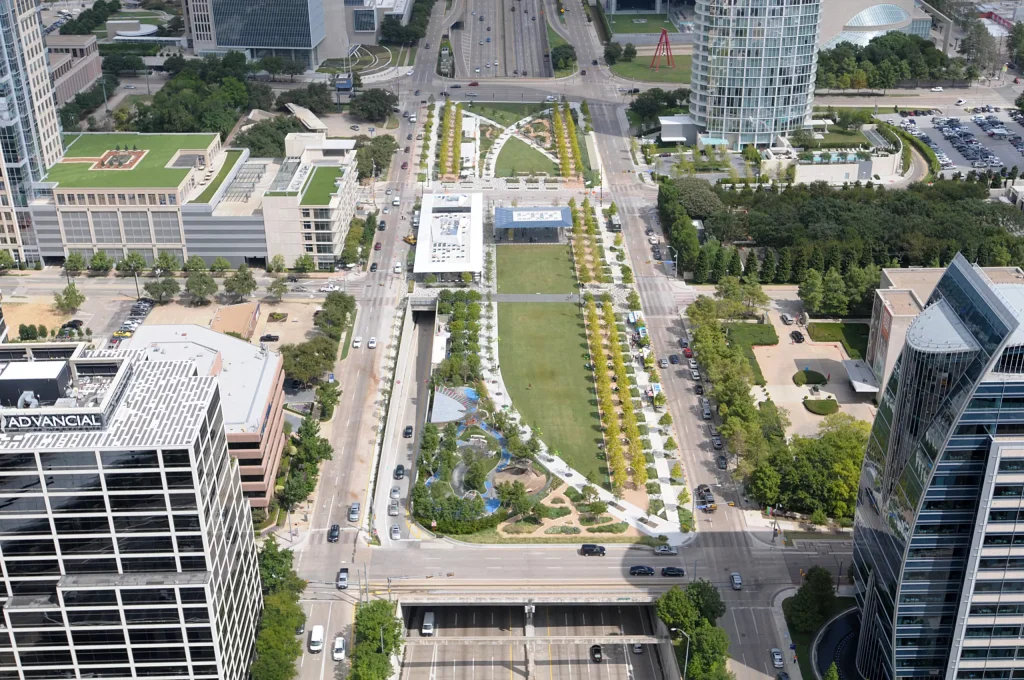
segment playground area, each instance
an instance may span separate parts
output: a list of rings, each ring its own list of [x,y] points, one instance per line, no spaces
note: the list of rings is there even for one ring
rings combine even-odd
[[[547,473],[534,469],[531,459],[515,457],[509,450],[506,438],[486,422],[488,414],[479,408],[480,400],[475,389],[468,387],[442,387],[435,389],[431,422],[438,425],[456,423],[459,462],[453,467],[449,480],[442,480],[439,471],[425,481],[427,487],[447,483],[453,493],[462,498],[478,495],[485,501],[485,515],[493,514],[500,506],[495,487],[502,483],[518,481],[525,486],[528,494],[533,495],[544,490],[548,482]]]

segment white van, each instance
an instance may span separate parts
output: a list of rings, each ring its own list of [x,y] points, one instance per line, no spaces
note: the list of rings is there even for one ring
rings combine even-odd
[[[324,637],[325,633],[324,626],[320,625],[315,625],[311,631],[309,641],[309,651],[314,654],[322,652],[324,645]]]
[[[434,634],[435,614],[431,611],[425,612],[421,628],[421,635],[426,636],[433,636]]]
[[[396,262],[393,268],[393,272],[396,274],[401,274],[402,272],[402,267],[401,263]]]

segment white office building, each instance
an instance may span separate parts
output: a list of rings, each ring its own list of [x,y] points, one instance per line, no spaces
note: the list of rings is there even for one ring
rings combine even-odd
[[[816,68],[816,45],[822,9],[822,0],[697,0],[694,13],[695,37],[691,82],[690,113],[695,123],[706,131],[703,140],[705,145],[723,145],[737,149],[749,143],[767,145],[801,127],[811,116]]]
[[[167,361],[141,350],[87,351],[82,343],[0,345],[0,598],[4,623],[0,635],[0,678],[172,678],[244,680],[248,673],[261,605],[260,582],[248,503],[243,499],[237,463],[229,456],[217,376],[199,375],[193,361]]]

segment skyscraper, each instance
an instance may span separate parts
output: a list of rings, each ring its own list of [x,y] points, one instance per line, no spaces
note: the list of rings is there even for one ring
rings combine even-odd
[[[9,250],[17,260],[31,262],[39,261],[39,254],[27,206],[32,197],[32,183],[41,181],[47,169],[59,159],[62,149],[59,123],[49,69],[47,52],[43,40],[36,0],[0,0],[0,152],[2,159],[0,174],[0,249]]]
[[[162,361],[139,350],[86,352],[82,343],[0,345],[0,598],[4,621],[0,634],[0,677],[49,678],[199,678],[241,680],[247,676],[261,603],[260,586],[249,509],[242,496],[237,464],[228,454],[217,377],[199,375],[192,361]]]
[[[958,255],[938,282],[923,311],[907,328],[905,344],[886,384],[868,442],[859,489],[854,534],[854,581],[861,622],[856,664],[863,677],[882,680],[904,677],[944,677],[948,679],[1024,678],[1024,669],[1015,658],[1024,654],[1024,546],[1015,533],[1024,522],[1024,284],[1020,279],[980,270]]]
[[[823,0],[696,0],[694,19],[695,38],[691,81],[690,112],[698,126],[706,128],[709,140],[721,140],[735,149],[749,143],[770,145],[778,135],[785,135],[802,126],[811,115],[816,67],[816,45]]]

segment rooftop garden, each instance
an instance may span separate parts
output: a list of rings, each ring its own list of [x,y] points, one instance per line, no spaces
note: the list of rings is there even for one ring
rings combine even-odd
[[[179,150],[206,150],[215,139],[217,133],[191,134],[161,134],[149,135],[133,133],[96,133],[79,135],[68,147],[63,160],[52,167],[47,176],[48,181],[58,182],[61,188],[176,188],[186,177],[189,168],[166,167]],[[146,152],[129,168],[93,169],[97,160],[117,149],[124,151],[139,151]],[[94,159],[89,161],[74,159]]]

